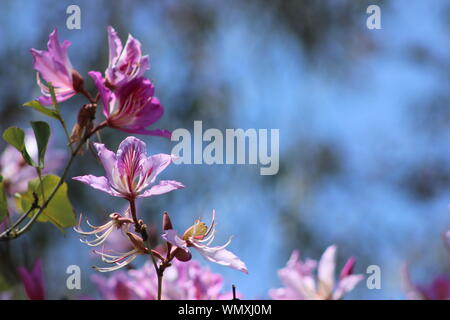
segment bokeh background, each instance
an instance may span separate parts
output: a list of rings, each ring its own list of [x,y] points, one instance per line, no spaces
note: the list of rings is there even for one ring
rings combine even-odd
[[[446,0],[424,1],[316,1],[206,1],[63,1],[1,0],[0,8],[0,131],[12,125],[28,126],[30,120],[44,119],[21,104],[39,96],[29,48],[44,49],[50,32],[57,26],[61,39],[72,41],[69,53],[73,65],[85,76],[89,70],[104,71],[107,65],[107,25],[113,25],[125,42],[128,32],[141,41],[144,53],[150,55],[151,69],[146,75],[155,81],[157,94],[166,108],[166,114],[156,126],[172,130],[183,127],[192,130],[194,120],[202,120],[204,128],[280,129],[280,172],[274,176],[259,176],[259,167],[247,165],[178,165],[166,170],[162,178],[183,181],[186,189],[140,202],[141,214],[159,227],[163,210],[169,211],[176,226],[187,227],[197,217],[206,217],[215,207],[219,224],[217,244],[235,234],[231,247],[247,264],[251,275],[242,275],[234,270],[208,264],[213,270],[224,275],[226,286],[235,283],[245,298],[268,298],[267,290],[281,285],[276,273],[286,262],[293,249],[300,249],[304,257],[319,258],[325,248],[334,243],[339,247],[339,268],[351,254],[357,257],[356,273],[364,273],[369,264],[380,265],[382,272],[382,290],[368,290],[363,282],[347,297],[357,299],[403,299],[399,268],[408,261],[414,281],[427,283],[438,273],[450,273],[450,259],[441,234],[449,229],[450,175],[450,4]],[[38,224],[28,235],[10,243],[0,243],[0,269],[4,283],[18,283],[13,271],[17,265],[28,265],[39,256],[43,258],[48,296],[53,299],[72,298],[82,295],[97,296],[95,287],[89,280],[95,260],[73,231],[63,234],[51,225]],[[69,182],[72,200],[78,213],[83,212],[94,222],[103,222],[106,213],[123,208],[124,203],[76,182]],[[102,175],[102,167],[87,153],[71,170],[71,176],[90,173]],[[81,265],[83,278],[81,291],[67,291],[65,267],[72,264]],[[368,30],[366,8],[371,4],[380,5],[382,14],[382,30]],[[81,6],[81,30],[67,30],[66,9],[71,3]],[[170,152],[175,143],[156,137],[139,137],[147,142],[150,152]],[[64,104],[63,111],[70,126],[74,124],[82,98],[75,98]],[[102,139],[113,151],[126,135],[107,128]],[[52,123],[55,147],[64,148],[63,134],[56,123]],[[91,80],[87,80],[88,88],[93,89]],[[1,140],[0,150],[6,146]]]

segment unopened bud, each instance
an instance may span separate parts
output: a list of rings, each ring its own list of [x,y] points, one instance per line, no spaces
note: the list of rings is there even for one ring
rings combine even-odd
[[[356,258],[354,257],[350,257],[352,258],[349,258],[342,269],[341,273],[340,274],[340,279],[342,279],[352,274],[356,262]]]
[[[84,80],[83,78],[77,70],[73,69],[72,72],[72,84],[73,88],[77,93],[85,91],[84,90]]]
[[[169,230],[173,229],[173,228],[168,212],[164,212],[163,217],[163,230]]]
[[[177,248],[174,249],[173,254],[177,260],[184,262],[191,260],[192,256],[192,254],[191,253],[186,251],[183,249],[177,247]]]
[[[84,104],[81,108],[78,114],[77,122],[73,128],[70,139],[71,143],[79,142],[84,136],[86,134],[92,131],[94,124],[96,109],[96,104]]]

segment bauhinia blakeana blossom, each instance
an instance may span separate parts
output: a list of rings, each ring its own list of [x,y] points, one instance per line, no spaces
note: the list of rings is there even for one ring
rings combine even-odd
[[[125,198],[129,200],[133,200],[139,197],[148,197],[163,194],[184,187],[182,183],[172,180],[163,180],[156,184],[155,183],[157,176],[173,161],[173,156],[166,154],[158,154],[147,157],[146,150],[146,146],[144,142],[134,137],[127,137],[120,145],[116,154],[109,150],[102,144],[96,143],[94,147],[98,150],[98,155],[106,172],[106,176],[96,177],[98,176],[89,175],[74,177],[73,179],[89,185],[94,188],[107,193],[113,196]]]
[[[85,231],[80,228],[82,218],[81,214],[78,226],[74,227],[74,230],[82,236],[87,237],[92,235],[95,239],[91,240],[80,239],[81,242],[86,244],[90,246],[97,246],[103,244],[108,238],[115,230],[119,230],[125,233],[128,232],[128,226],[134,222],[129,216],[128,210],[124,216],[118,213],[114,213],[110,214],[110,220],[106,223],[100,226],[94,226],[89,223],[89,221],[86,221],[87,223],[92,229],[91,231]]]
[[[316,261],[309,259],[304,262],[300,261],[300,255],[298,251],[293,252],[285,268],[281,269],[278,273],[280,278],[284,285],[283,288],[269,290],[269,295],[276,300],[323,300],[334,299],[332,300],[342,299],[345,294],[349,292],[363,279],[363,275],[354,275],[352,274],[355,261],[354,257],[349,259],[341,271],[339,282],[335,286],[335,264],[337,247],[333,245],[325,250],[318,264],[317,281],[315,277],[314,271],[317,265]]]
[[[129,133],[157,136],[162,136],[167,138],[171,138],[171,134],[168,130],[155,129],[151,130],[146,128],[153,124],[161,118],[164,112],[164,108],[161,104],[158,98],[154,96],[155,90],[154,86],[149,79],[141,77],[134,79],[113,91],[106,87],[104,80],[99,72],[92,71],[88,74],[93,78],[98,89],[103,103],[103,112],[106,118],[107,126]]]
[[[110,254],[111,250],[105,251],[106,250],[99,251],[95,250],[94,253],[98,254],[101,257],[102,261],[108,264],[114,265],[110,267],[99,267],[93,266],[94,269],[100,272],[108,272],[117,270],[124,267],[134,261],[138,256],[143,255],[148,255],[150,252],[148,248],[146,247],[142,238],[135,234],[130,232],[125,233],[129,238],[134,248],[126,253],[118,253],[114,252]]]
[[[116,31],[109,25],[108,30],[109,58],[109,62],[107,70],[105,72],[105,80],[108,87],[112,88],[119,87],[127,83],[136,78],[142,77],[145,71],[149,69],[149,60],[148,56],[142,56],[141,43],[130,35],[129,35],[124,48],[118,36]]]
[[[22,267],[17,268],[17,271],[21,280],[27,296],[30,300],[45,300],[45,294],[42,265],[42,262],[39,258],[35,263],[31,271],[28,271],[26,268]]]
[[[238,258],[235,254],[225,249],[231,242],[231,237],[223,246],[210,246],[210,245],[214,239],[216,231],[215,228],[215,211],[213,209],[211,226],[207,227],[204,223],[197,219],[194,224],[186,230],[182,236],[178,236],[177,231],[173,229],[167,229],[162,236],[162,238],[175,247],[183,250],[187,253],[189,253],[191,248],[195,248],[206,260],[241,271],[245,273],[248,273],[245,263]]]
[[[174,259],[170,268],[165,271],[165,276],[163,280],[163,300],[230,300],[232,297],[232,292],[223,292],[224,284],[222,276],[213,272],[208,268],[202,267],[198,261],[192,260],[188,262],[181,262]],[[141,268],[127,271],[119,271],[106,278],[97,274],[93,275],[91,279],[97,286],[103,299],[112,300],[157,300],[157,275],[152,264],[148,261]],[[239,293],[237,297],[242,297]]]
[[[423,285],[415,284],[411,279],[410,273],[407,265],[403,265],[401,272],[402,284],[406,295],[408,299],[415,300],[450,300],[450,276],[443,274],[439,275],[434,278],[431,283]]]
[[[41,89],[43,95],[37,99],[42,105],[50,105],[53,103],[49,86],[43,83],[42,78],[53,86],[57,102],[61,102],[66,100],[83,90],[83,79],[79,73],[73,68],[68,56],[67,50],[71,43],[65,39],[60,45],[58,38],[58,33],[56,28],[49,36],[48,47],[47,51],[31,49],[31,53],[33,57],[33,64],[34,68],[37,72],[37,82]]]

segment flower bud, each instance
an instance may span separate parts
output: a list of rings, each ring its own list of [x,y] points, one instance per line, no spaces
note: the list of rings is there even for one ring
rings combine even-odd
[[[178,247],[174,249],[173,254],[177,260],[184,262],[191,260],[192,256],[192,254],[191,253],[186,251]]]
[[[345,264],[340,274],[340,279],[342,279],[352,274],[356,262],[356,258],[354,257],[350,257]]]
[[[81,108],[78,114],[78,118],[77,122],[73,128],[70,139],[71,143],[74,143],[79,141],[89,132],[93,129],[96,109],[96,104],[84,104]]]
[[[173,229],[173,228],[168,212],[164,212],[163,217],[163,230],[168,230]]]
[[[83,92],[84,90],[84,80],[83,78],[77,70],[73,69],[72,70],[72,81],[73,89],[78,93]]]

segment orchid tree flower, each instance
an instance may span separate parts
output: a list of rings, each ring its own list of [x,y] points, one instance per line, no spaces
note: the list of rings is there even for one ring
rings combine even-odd
[[[27,297],[31,300],[45,300],[45,293],[43,275],[42,264],[42,260],[38,259],[35,263],[31,271],[29,271],[23,267],[18,267],[17,271],[24,287]]]
[[[129,216],[128,209],[124,216],[118,213],[114,213],[110,214],[110,221],[100,226],[95,226],[91,224],[86,219],[86,223],[93,229],[90,231],[85,231],[80,228],[82,218],[81,214],[80,217],[79,224],[73,229],[82,236],[86,237],[89,236],[94,236],[93,240],[80,239],[81,242],[90,246],[97,246],[103,244],[108,238],[115,230],[120,230],[123,232],[128,232],[128,228],[130,224],[133,224],[133,220]]]
[[[130,34],[124,48],[121,41],[113,27],[109,26],[108,31],[109,57],[109,62],[107,70],[105,72],[105,79],[108,87],[112,88],[119,87],[127,83],[136,78],[142,77],[145,72],[150,68],[148,55],[142,57],[141,47],[141,43]]]
[[[164,112],[164,108],[157,97],[154,96],[155,92],[155,88],[151,81],[142,77],[136,78],[127,83],[116,90],[114,92],[107,87],[100,73],[92,70],[89,74],[93,79],[100,94],[103,105],[103,112],[106,118],[106,122],[108,126],[128,133],[140,134],[170,138],[171,134],[168,130],[155,129],[151,130],[146,128],[158,121],[162,116]]]
[[[175,247],[183,250],[187,253],[190,253],[190,248],[195,248],[206,260],[241,271],[245,273],[248,273],[245,263],[238,258],[235,254],[225,249],[231,242],[231,237],[223,246],[210,246],[210,245],[214,239],[216,231],[215,228],[215,210],[212,211],[212,221],[210,226],[208,228],[204,223],[197,219],[194,224],[185,231],[182,237],[178,236],[177,231],[173,229],[167,229],[162,236],[162,238]]]
[[[406,295],[408,299],[415,300],[450,300],[450,276],[443,274],[439,275],[434,278],[431,283],[424,285],[415,284],[411,279],[409,269],[407,265],[403,265],[401,270],[401,274],[402,284]]]
[[[326,249],[318,263],[314,260],[309,259],[304,262],[300,261],[300,254],[297,250],[293,252],[285,268],[279,270],[278,274],[284,285],[284,288],[273,289],[269,291],[269,295],[275,300],[327,300],[331,299],[335,300],[342,299],[345,294],[349,292],[363,279],[363,275],[353,275],[353,269],[356,261],[353,257],[348,260],[341,271],[339,282],[335,286],[335,264],[337,247],[334,244]],[[318,271],[315,279],[314,272],[317,266]]]
[[[110,267],[99,267],[93,266],[94,269],[100,272],[108,272],[117,270],[124,267],[134,261],[138,256],[142,255],[146,255],[150,253],[150,250],[146,247],[142,238],[135,234],[130,232],[126,233],[134,247],[133,249],[125,253],[108,253],[112,250],[104,251],[106,250],[98,251],[94,250],[94,253],[98,254],[101,257],[102,261],[108,264],[114,264]]]
[[[173,161],[173,156],[166,154],[158,154],[148,157],[146,153],[146,145],[143,141],[131,136],[122,141],[116,154],[109,150],[102,144],[96,143],[95,145],[101,162],[106,172],[106,176],[96,177],[98,176],[89,175],[74,177],[73,179],[84,183],[94,188],[107,193],[113,196],[125,198],[129,200],[133,200],[140,197],[148,197],[163,194],[184,187],[182,183],[172,180],[163,180],[156,184],[155,183],[157,176]],[[151,184],[152,186],[148,189]]]
[[[208,268],[201,266],[199,262],[194,260],[183,262],[174,259],[171,263],[171,267],[166,270],[163,280],[163,300],[231,300],[233,296],[232,291],[225,291],[223,278],[220,274],[214,273]],[[135,269],[115,272],[108,278],[98,274],[91,275],[91,280],[96,286],[100,294],[102,299],[111,300],[157,300],[157,275],[153,264],[148,260],[142,267]],[[238,292],[237,296],[242,299],[242,295]]]
[[[91,280],[96,286],[100,294],[102,299],[107,300],[139,300],[139,298],[136,294],[136,290],[131,286],[128,274],[122,271],[118,271],[108,278],[101,276],[98,274],[94,274],[91,276]]]
[[[42,105],[50,105],[53,103],[49,86],[43,83],[41,78],[54,87],[55,94],[57,102],[61,102],[67,100],[83,89],[83,80],[80,74],[73,68],[68,56],[67,51],[71,43],[65,39],[60,45],[58,38],[58,33],[56,28],[54,31],[49,35],[48,48],[47,52],[35,49],[31,49],[31,53],[33,57],[33,66],[37,73],[37,82],[43,95],[37,99]]]

